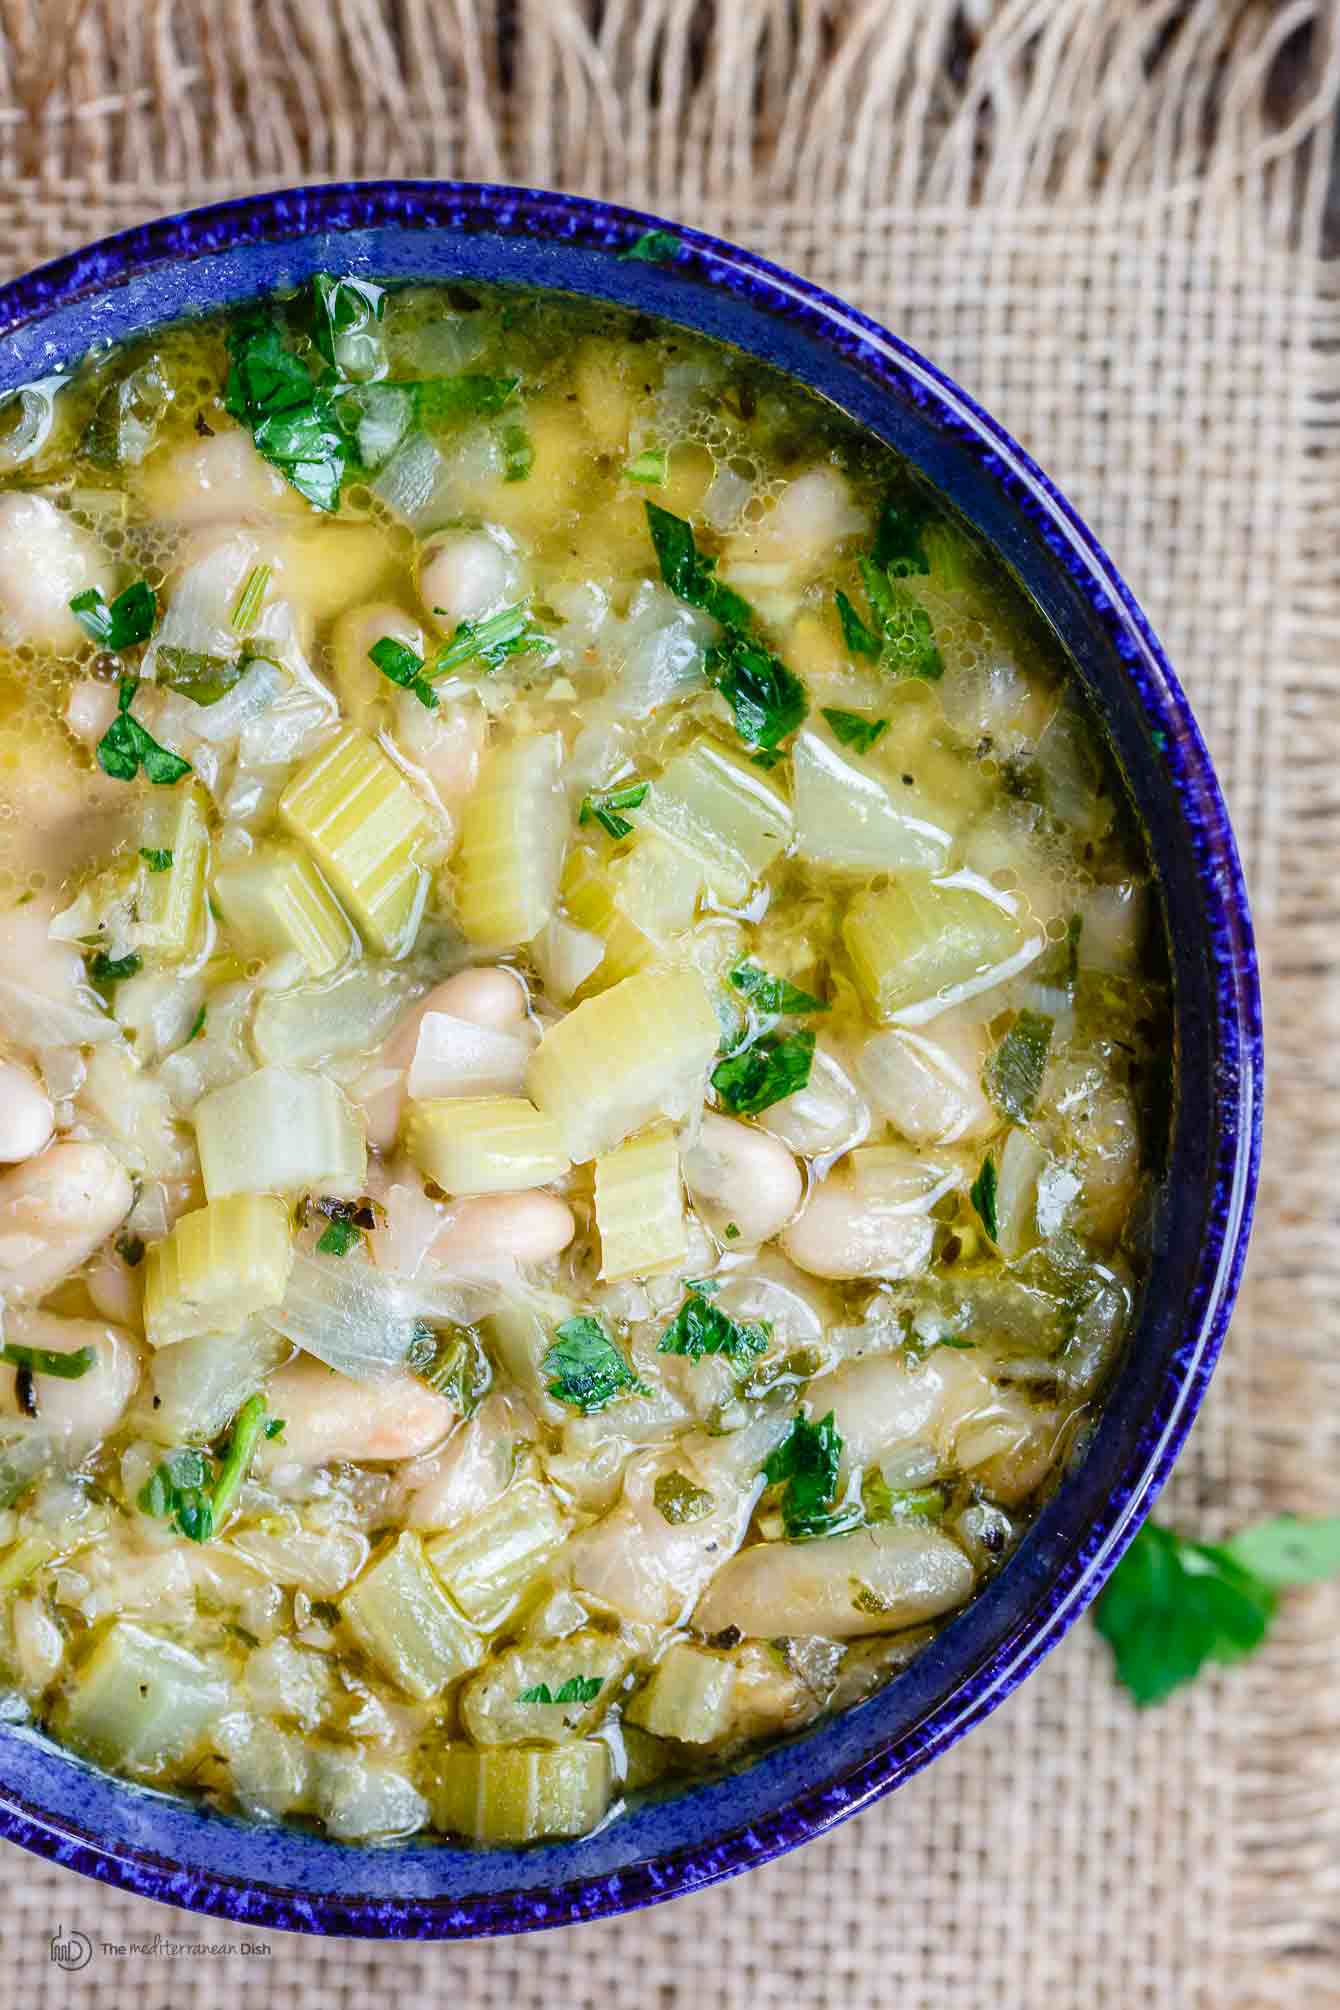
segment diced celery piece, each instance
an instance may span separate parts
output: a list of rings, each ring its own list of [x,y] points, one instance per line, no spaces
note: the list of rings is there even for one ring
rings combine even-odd
[[[412,945],[427,894],[428,875],[418,856],[429,823],[427,809],[391,760],[368,735],[351,726],[307,761],[285,790],[279,804],[280,820],[310,851],[370,945],[381,954],[401,955]]]
[[[556,904],[566,833],[566,811],[559,780],[563,751],[561,735],[551,734],[517,741],[490,754],[478,785],[465,804],[454,868],[457,915],[467,939],[474,944],[496,949],[528,943],[548,922]]]
[[[141,858],[150,853],[155,864],[167,853],[171,862],[157,870],[146,868],[142,875],[138,903],[142,943],[165,961],[179,961],[190,955],[201,939],[204,917],[204,879],[209,850],[207,798],[199,783],[191,781],[171,791],[154,791],[146,811]]]
[[[64,1709],[62,1728],[70,1743],[101,1764],[150,1774],[186,1756],[227,1704],[229,1688],[195,1653],[138,1626],[121,1620],[104,1635],[78,1673]]]
[[[271,1194],[237,1193],[180,1217],[167,1237],[151,1246],[146,1259],[143,1309],[146,1336],[154,1348],[234,1329],[254,1314],[282,1302],[292,1262],[290,1222],[286,1204]]]
[[[340,1602],[341,1615],[365,1652],[408,1694],[421,1702],[438,1695],[445,1686],[477,1666],[484,1657],[484,1643],[453,1605],[426,1563],[418,1535],[406,1530],[380,1560],[367,1569]]]
[[[606,1813],[613,1793],[613,1765],[606,1745],[587,1739],[574,1744],[543,1749],[503,1747],[481,1750],[459,1743],[446,1746],[430,1796],[434,1823],[439,1829],[487,1844],[521,1844],[547,1837],[581,1836],[594,1828]]]
[[[592,996],[666,956],[672,938],[691,924],[704,879],[700,863],[650,831],[639,833],[623,853],[604,861],[586,847],[571,853],[563,875],[563,900],[568,913],[578,926],[601,937],[605,955],[581,984],[577,997]]]
[[[326,984],[263,992],[257,1001],[252,1027],[252,1041],[262,1061],[300,1066],[325,1062],[333,1057],[361,1053],[378,1046],[409,1003],[414,991],[405,968],[360,962]]]
[[[556,1121],[522,1097],[431,1098],[408,1103],[404,1132],[407,1151],[422,1173],[452,1196],[528,1190],[555,1180],[570,1168]]]
[[[596,1217],[602,1256],[600,1275],[605,1281],[646,1274],[682,1260],[688,1251],[678,1141],[672,1129],[659,1128],[648,1135],[631,1140],[596,1160],[594,1189]]]
[[[996,1202],[996,1245],[1007,1261],[1014,1262],[1040,1241],[1038,1218],[1039,1181],[1048,1166],[1048,1154],[1026,1129],[1016,1127],[1009,1131],[999,1157]]]
[[[293,843],[262,844],[249,859],[216,871],[213,890],[226,922],[246,953],[267,958],[297,952],[312,979],[329,975],[347,959],[354,944],[353,930],[313,863]]]
[[[645,927],[663,941],[691,926],[704,888],[704,874],[699,859],[679,849],[650,829],[637,832],[621,850],[614,867],[619,905],[629,916],[637,916]]]
[[[644,805],[633,814],[639,825],[649,825],[697,862],[711,890],[724,902],[744,901],[754,883],[783,850],[792,835],[792,814],[786,799],[761,770],[727,752],[715,741],[706,737],[673,758],[653,782]]]
[[[937,807],[919,796],[915,788],[886,782],[868,763],[844,754],[827,736],[808,726],[800,731],[792,748],[797,857],[833,867],[864,871],[935,870],[946,865],[953,839],[951,823]]]
[[[723,1736],[731,1724],[737,1668],[728,1659],[679,1641],[670,1646],[646,1685],[634,1696],[625,1713],[627,1720],[653,1735],[691,1744],[709,1744]]]
[[[635,1792],[652,1785],[670,1771],[674,1763],[673,1748],[630,1723],[625,1719],[621,1728],[625,1762],[623,1784],[627,1792]]]
[[[619,904],[618,885],[609,866],[600,862],[591,851],[583,848],[571,854],[563,875],[563,900],[568,913],[578,926],[600,938],[604,950],[597,965],[576,990],[578,999],[590,997],[646,967],[664,953],[659,942]]]
[[[454,1530],[436,1538],[427,1546],[427,1558],[457,1605],[473,1623],[487,1630],[497,1624],[519,1595],[539,1576],[565,1537],[568,1529],[552,1492],[537,1476],[529,1475],[517,1480],[498,1500]]]
[[[208,1094],[195,1106],[194,1121],[206,1195],[212,1201],[237,1192],[272,1192],[286,1195],[314,1191],[346,1196],[359,1194],[366,1179],[367,1156],[364,1135],[352,1107],[334,1082],[318,1074],[270,1065]]]
[[[1030,937],[1008,897],[978,890],[968,874],[934,881],[927,875],[907,873],[884,889],[865,892],[853,899],[843,923],[843,937],[859,987],[874,1016],[882,1020],[916,1024],[1014,974],[1040,952],[1045,942],[1040,933]]]
[[[530,1061],[526,1084],[536,1105],[558,1123],[564,1149],[574,1162],[583,1162],[612,1149],[640,1127],[659,1118],[683,1119],[700,1103],[720,1035],[716,1013],[702,977],[690,965],[656,967],[637,973],[582,1003],[545,1033]]]

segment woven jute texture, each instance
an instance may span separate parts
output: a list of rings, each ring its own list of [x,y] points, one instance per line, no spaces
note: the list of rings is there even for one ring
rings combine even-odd
[[[1165,1501],[1165,1511],[1211,1537],[1267,1510],[1334,1511],[1340,1456],[1340,1181],[1340,487],[1340,297],[1325,260],[1326,192],[1340,61],[1340,0],[718,0],[0,0],[0,265],[9,273],[154,212],[289,181],[367,175],[470,175],[597,191],[741,240],[850,298],[931,354],[994,411],[1062,483],[1135,585],[1190,689],[1228,791],[1253,884],[1266,976],[1271,1077],[1262,1209],[1245,1291],[1215,1389]],[[920,2010],[1326,2010],[1340,2005],[1340,1589],[1296,1597],[1257,1660],[1140,1718],[1113,1687],[1102,1646],[1083,1624],[993,1720],[901,1793],[805,1851],[715,1890],[627,1919],[462,1949],[314,1943],[271,1933],[269,1957],[104,1953],[158,1936],[240,1946],[242,1931],[124,1898],[9,1850],[0,1942],[0,2006],[317,2006],[464,2004],[484,2010],[791,2010],[791,2005]],[[48,1962],[57,1926],[87,1934],[95,1957],[75,1976]]]

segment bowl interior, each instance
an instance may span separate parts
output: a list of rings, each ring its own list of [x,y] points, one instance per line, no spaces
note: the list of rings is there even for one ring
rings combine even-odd
[[[360,1850],[295,1830],[256,1829],[103,1776],[24,1729],[0,1727],[0,1832],[71,1866],[177,1903],[282,1927],[347,1933],[449,1936],[548,1925],[652,1901],[732,1873],[807,1838],[908,1776],[1006,1696],[1097,1590],[1166,1474],[1199,1400],[1222,1337],[1248,1231],[1259,1120],[1259,1020],[1250,926],[1230,829],[1202,740],[1156,641],[1104,553],[1025,454],[932,366],[850,309],[762,261],[686,230],[673,263],[654,265],[617,256],[658,220],[591,203],[522,191],[412,184],[294,191],[147,226],[0,289],[0,393],[166,320],[221,308],[328,269],[393,279],[479,279],[581,292],[657,314],[749,351],[808,384],[916,464],[994,545],[1068,650],[1121,766],[1157,868],[1173,980],[1177,1078],[1167,1168],[1154,1219],[1151,1274],[1122,1374],[1086,1448],[1001,1574],[879,1695],[733,1775],[631,1810],[582,1842],[482,1853],[436,1844]]]

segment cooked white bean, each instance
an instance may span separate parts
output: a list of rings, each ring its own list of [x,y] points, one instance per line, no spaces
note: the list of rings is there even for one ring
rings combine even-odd
[[[577,1230],[572,1211],[560,1198],[540,1190],[506,1194],[485,1195],[459,1200],[448,1211],[442,1231],[432,1245],[431,1255],[446,1271],[465,1276],[492,1270],[505,1263],[536,1264],[554,1259],[572,1240]]]
[[[267,1463],[274,1469],[292,1464],[315,1465],[336,1461],[398,1461],[423,1455],[445,1438],[457,1415],[452,1405],[413,1376],[402,1372],[379,1382],[358,1382],[305,1355],[282,1369],[266,1385],[271,1412],[285,1420],[285,1431],[267,1447]]]
[[[118,707],[118,686],[91,678],[75,680],[71,686],[64,715],[66,724],[77,739],[93,747],[106,733],[117,713]]]
[[[474,697],[428,709],[409,690],[396,693],[396,738],[405,754],[426,775],[443,808],[452,816],[475,787],[486,736],[487,719],[483,707]]]
[[[982,1086],[982,1070],[991,1044],[985,1026],[955,1022],[947,1015],[936,1022],[932,1033],[895,1027],[873,1034],[855,1056],[855,1070],[876,1111],[913,1143],[941,1144],[985,1136],[1000,1120]]]
[[[0,1178],[0,1294],[39,1298],[78,1268],[129,1213],[135,1196],[125,1168],[102,1146],[93,1142],[59,1141]]]
[[[866,517],[852,503],[850,487],[844,475],[836,468],[825,463],[807,470],[785,485],[773,509],[756,528],[738,533],[728,544],[723,566],[784,561],[797,572],[810,569],[826,558],[836,544],[865,527]]]
[[[429,1012],[438,1012],[501,1032],[521,1025],[527,1014],[527,996],[521,980],[505,968],[483,967],[461,971],[430,991],[403,1015],[353,1094],[365,1113],[369,1144],[386,1152],[394,1143],[404,1102],[406,1073],[412,1061],[422,1021]]]
[[[574,1586],[610,1604],[630,1618],[654,1624],[673,1624],[689,1609],[722,1560],[736,1548],[746,1529],[754,1496],[735,1487],[712,1489],[710,1475],[702,1473],[693,1456],[696,1438],[680,1438],[672,1453],[651,1452],[638,1455],[627,1468],[622,1498],[608,1515],[573,1539],[564,1553],[571,1559]],[[654,1505],[655,1481],[669,1470],[699,1482],[704,1479],[715,1503],[712,1510],[698,1519],[677,1524],[669,1522]]]
[[[902,1278],[924,1270],[933,1247],[934,1227],[926,1215],[909,1212],[858,1191],[849,1177],[836,1177],[823,1182],[812,1193],[801,1215],[782,1233],[781,1246],[793,1263],[813,1275],[836,1279],[867,1277]]]
[[[7,1325],[6,1340],[62,1355],[90,1346],[96,1355],[95,1365],[75,1379],[37,1373],[32,1376],[38,1423],[73,1458],[77,1458],[116,1429],[138,1382],[141,1364],[141,1348],[129,1333],[118,1326],[80,1319],[71,1319],[40,1311],[24,1310],[14,1314]],[[16,1392],[16,1370],[0,1367],[0,1413],[11,1416],[23,1414]]]
[[[12,491],[0,496],[0,606],[12,639],[61,652],[77,649],[87,638],[68,604],[74,596],[94,586],[109,593],[112,570],[91,539],[46,497]]]
[[[751,1637],[814,1635],[843,1639],[890,1632],[934,1618],[965,1602],[976,1581],[971,1563],[957,1545],[938,1531],[900,1523],[888,1523],[823,1540],[803,1543],[763,1542],[741,1551],[721,1568],[694,1614],[694,1626],[710,1634],[732,1625]]]
[[[450,633],[461,621],[478,619],[516,599],[522,574],[515,552],[505,534],[486,527],[474,530],[452,530],[431,541],[423,553],[419,579],[420,594],[427,610],[444,633]]]
[[[42,1150],[50,1140],[54,1119],[53,1104],[34,1071],[18,1061],[0,1062],[0,1162],[14,1164],[29,1159]]]
[[[349,609],[333,623],[329,645],[330,675],[345,712],[362,723],[375,706],[392,696],[395,689],[371,660],[368,652],[382,639],[389,638],[425,656],[425,637],[421,625],[394,603],[380,601]]]
[[[804,1087],[761,1112],[761,1126],[795,1152],[808,1155],[826,1155],[851,1149],[869,1134],[870,1111],[864,1098],[837,1057],[820,1045],[814,1052],[809,1078]]]
[[[138,475],[139,492],[146,511],[158,520],[189,527],[241,520],[250,523],[281,517],[306,516],[310,511],[299,494],[257,451],[248,432],[239,427],[217,431],[208,439],[195,438],[165,454],[151,455]]]
[[[730,1238],[733,1247],[753,1247],[774,1237],[796,1213],[803,1191],[802,1174],[789,1150],[767,1132],[710,1111],[704,1115],[697,1139],[682,1155],[683,1178],[696,1207],[719,1236],[732,1224],[739,1234]]]
[[[94,1307],[106,1320],[137,1330],[142,1327],[142,1271],[127,1264],[112,1242],[107,1242],[93,1255],[85,1275],[85,1282]]]

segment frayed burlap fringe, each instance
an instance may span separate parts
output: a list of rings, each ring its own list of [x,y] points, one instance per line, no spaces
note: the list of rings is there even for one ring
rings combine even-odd
[[[1265,1182],[1248,1283],[1217,1385],[1164,1510],[1208,1535],[1279,1508],[1335,1512],[1340,1461],[1340,951],[1340,294],[1322,257],[1332,133],[1340,76],[1339,0],[147,0],[0,0],[0,269],[11,271],[161,210],[292,181],[403,174],[497,178],[597,192],[745,240],[867,307],[946,364],[1055,471],[1137,587],[1187,681],[1224,779],[1256,893],[1272,1064]],[[1140,1719],[1116,1692],[1094,1635],[1082,1627],[989,1725],[902,1793],[829,1839],[742,1882],[637,1918],[481,1949],[323,1948],[274,1936],[270,1963],[154,1965],[101,1955],[78,1977],[50,1966],[45,1943],[59,1923],[117,1943],[164,1933],[236,1942],[244,1936],[90,1887],[14,1853],[0,1962],[0,2004],[213,2007],[221,2000],[352,2010],[382,1996],[490,2010],[791,2010],[802,2004],[853,2010],[1336,2010],[1340,2003],[1340,1590],[1292,1600],[1265,1654]]]

